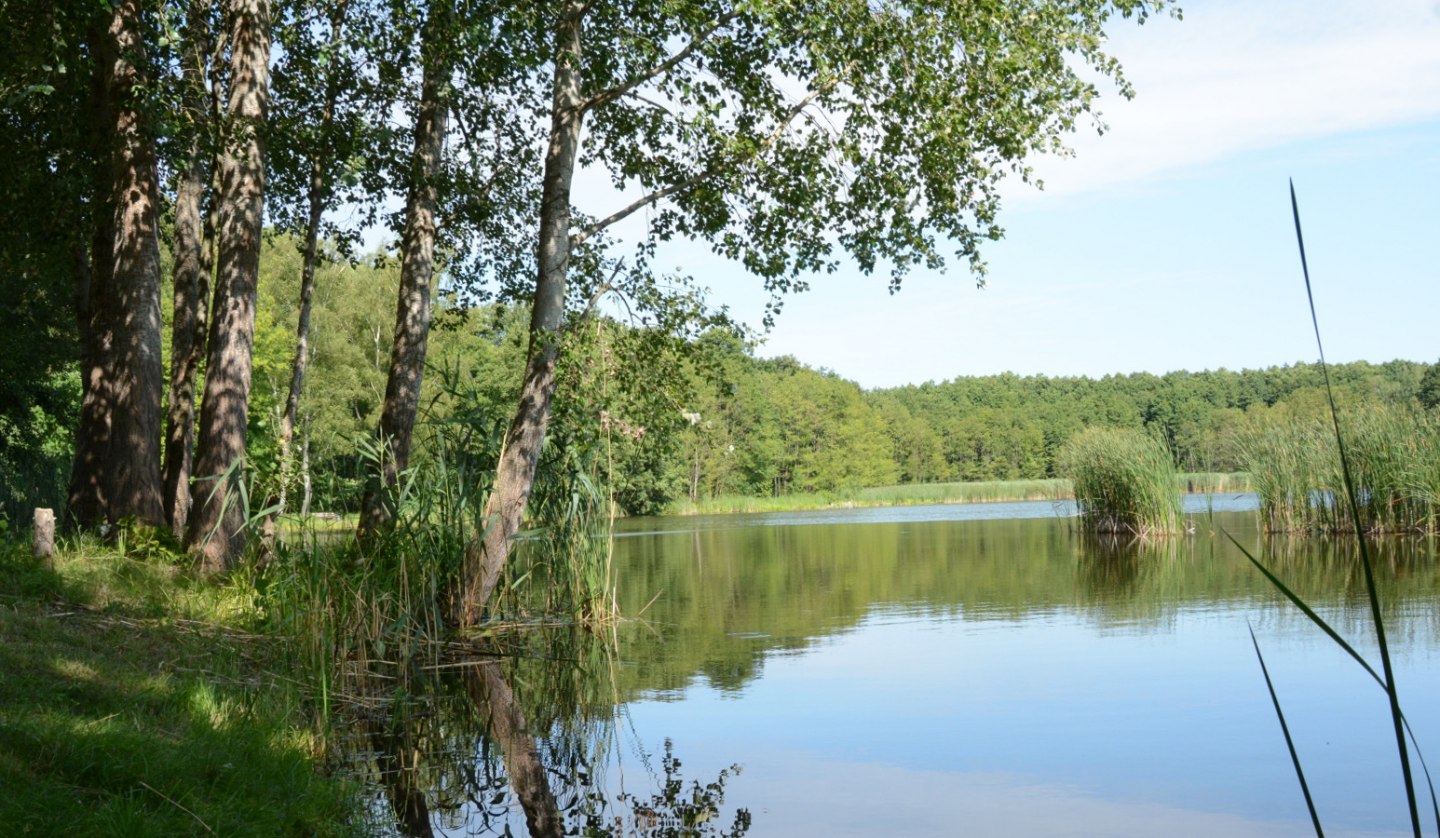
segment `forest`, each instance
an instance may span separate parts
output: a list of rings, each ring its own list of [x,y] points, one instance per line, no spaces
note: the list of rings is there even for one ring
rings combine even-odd
[[[1321,365],[1085,377],[969,376],[960,357],[951,380],[867,392],[837,372],[765,355],[763,337],[792,293],[827,294],[826,275],[852,267],[899,293],[912,272],[955,271],[958,282],[986,283],[985,247],[1002,236],[1002,194],[1034,181],[1035,156],[1066,153],[1076,131],[1104,131],[1101,98],[1135,94],[1107,43],[1111,30],[1180,11],[1168,0],[535,0],[481,3],[464,0],[7,0],[0,35],[0,301],[0,654],[0,823],[39,833],[62,823],[79,834],[332,834],[432,834],[431,812],[458,818],[512,784],[534,835],[654,833],[655,806],[621,793],[635,828],[600,823],[604,794],[574,792],[562,814],[550,786],[590,783],[585,742],[619,701],[614,628],[624,622],[613,559],[615,515],[652,515],[721,496],[782,497],[879,487],[1059,477],[1066,443],[1088,428],[1137,430],[1187,471],[1236,471],[1259,433],[1330,409]],[[1401,360],[1332,366],[1338,402],[1398,406],[1387,444],[1440,402],[1440,364]],[[793,609],[804,582],[780,562],[691,588],[640,569],[636,584],[667,584],[675,597]],[[769,294],[762,323],[741,323],[684,267],[666,268],[681,251]],[[743,683],[759,658],[696,651],[664,679],[675,685],[708,666],[722,685]],[[744,834],[749,814],[717,830],[722,772],[694,801],[689,834]],[[61,540],[33,552],[20,534],[39,507],[55,511]],[[880,538],[864,572],[872,582],[915,563]],[[1439,468],[1428,470],[1426,533],[1440,529]],[[457,726],[436,713],[439,683],[468,713]],[[662,765],[671,810],[682,787],[668,740]],[[1304,501],[1336,485],[1329,476],[1279,492]],[[438,769],[423,764],[436,737],[458,756]],[[843,626],[864,608],[841,578]],[[646,587],[624,606],[642,614],[661,594]],[[738,593],[732,577],[760,581],[774,597]],[[1025,572],[1016,562],[988,573],[1008,584]],[[1433,410],[1424,441],[1440,461]],[[723,642],[768,636],[722,629]],[[358,753],[350,774],[330,757]],[[1321,448],[1301,433],[1290,450]]]

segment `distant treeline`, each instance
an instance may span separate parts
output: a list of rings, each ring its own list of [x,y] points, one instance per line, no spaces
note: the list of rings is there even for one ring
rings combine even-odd
[[[867,391],[831,372],[813,370],[789,358],[761,360],[738,351],[726,360],[722,386],[701,391],[697,420],[684,439],[689,494],[692,498],[729,494],[782,494],[890,484],[1055,478],[1057,452],[1078,430],[1092,425],[1144,429],[1167,443],[1181,471],[1238,471],[1244,468],[1240,447],[1247,430],[1276,419],[1317,415],[1325,409],[1321,366],[1303,363],[1260,370],[1116,374],[1100,378],[993,375]],[[1371,402],[1432,404],[1436,374],[1428,364],[1397,360],[1381,364],[1358,362],[1330,367],[1342,404]]]

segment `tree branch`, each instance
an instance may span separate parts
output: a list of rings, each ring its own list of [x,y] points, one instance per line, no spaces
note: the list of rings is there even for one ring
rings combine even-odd
[[[750,151],[727,160],[715,160],[700,172],[685,180],[654,191],[623,208],[595,222],[572,235],[571,247],[579,245],[604,229],[638,211],[677,193],[688,189],[713,176],[723,168],[736,165],[756,156],[777,141],[788,126],[792,123],[818,98],[838,85],[841,76],[837,75],[792,106],[769,134]]]
[[[689,57],[696,49],[722,27],[739,16],[739,12],[733,11],[719,17],[694,36],[686,46],[665,60],[632,78],[596,94],[580,104],[580,111],[587,111],[612,102],[649,81],[669,71]]]

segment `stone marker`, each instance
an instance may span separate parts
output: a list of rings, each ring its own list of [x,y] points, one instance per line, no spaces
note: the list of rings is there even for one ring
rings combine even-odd
[[[54,553],[55,525],[55,516],[53,510],[48,508],[35,508],[33,516],[33,551],[36,558],[50,559]]]

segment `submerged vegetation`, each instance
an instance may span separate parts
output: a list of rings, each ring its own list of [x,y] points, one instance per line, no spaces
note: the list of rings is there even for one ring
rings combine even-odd
[[[1124,533],[1137,536],[1175,534],[1183,529],[1178,488],[1179,480],[1171,454],[1162,443],[1140,432],[1098,428],[1092,428],[1077,434],[1062,452],[1062,463],[1072,479],[1083,530],[1092,533],[1107,534]]]

